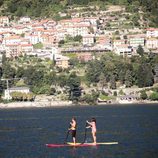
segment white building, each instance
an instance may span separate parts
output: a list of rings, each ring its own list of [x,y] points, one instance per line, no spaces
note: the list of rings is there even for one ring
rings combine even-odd
[[[82,41],[83,45],[92,46],[94,43],[94,35],[85,35],[87,36],[83,36]]]
[[[4,38],[2,42],[3,45],[7,45],[18,44],[22,41],[21,40],[20,36],[15,36],[17,35],[13,36],[12,36]]]
[[[125,44],[125,40],[114,40],[113,42],[113,46],[114,48],[118,46],[123,45]]]
[[[158,37],[158,28],[148,28],[146,34],[147,37]]]
[[[127,56],[127,57],[131,57],[132,55],[133,50],[132,47],[125,44],[124,45],[120,45],[116,47],[115,48],[114,50],[116,54],[121,55],[124,57]]]
[[[40,39],[38,35],[27,35],[26,34],[25,39],[29,39],[30,43],[32,44],[36,44],[40,42]]]
[[[9,18],[7,16],[4,16],[0,17],[0,24],[2,24],[2,26],[9,25]]]
[[[12,87],[14,88],[9,88],[5,90],[4,95],[4,99],[12,99],[11,94],[13,92],[19,92],[28,94],[30,91],[31,90],[27,87]]]
[[[149,49],[157,49],[158,47],[158,39],[156,38],[150,38],[146,40],[146,47]]]
[[[30,31],[30,29],[24,26],[17,26],[12,28],[12,32],[14,32],[16,34],[26,34],[24,33]]]
[[[65,27],[65,29],[67,33],[68,34],[73,37],[74,37],[78,35],[84,36],[89,34],[90,30],[89,32],[89,25],[83,24],[80,24],[76,25],[72,26],[74,27],[69,26],[71,27]]]
[[[22,44],[20,45],[19,46],[19,51],[23,53],[21,54],[27,54],[28,52],[32,52],[33,50],[33,45],[31,44]]]
[[[22,23],[30,23],[31,21],[30,17],[21,17],[19,21],[17,22]]]
[[[129,38],[129,42],[130,46],[137,48],[140,44],[143,48],[145,44],[145,35],[144,34],[140,35],[142,34],[138,35],[140,34],[136,35],[132,35],[128,36]]]

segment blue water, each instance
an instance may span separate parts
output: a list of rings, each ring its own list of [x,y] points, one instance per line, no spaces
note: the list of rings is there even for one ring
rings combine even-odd
[[[94,106],[79,107],[41,108],[17,109],[0,109],[0,158],[158,158],[158,105],[128,105],[124,106],[118,105]],[[48,148],[44,145],[47,143],[63,143],[66,136],[68,126],[72,116],[76,116],[78,124],[77,139],[79,142],[83,142],[85,131],[85,121],[95,116],[97,120],[97,130],[98,128],[97,138],[98,142],[111,142],[116,141],[120,143],[117,145],[110,145],[94,147],[84,147],[74,148],[70,147],[54,148]],[[91,142],[92,140],[90,131],[88,129],[87,137],[87,141]],[[71,137],[69,136],[67,141],[71,141]]]

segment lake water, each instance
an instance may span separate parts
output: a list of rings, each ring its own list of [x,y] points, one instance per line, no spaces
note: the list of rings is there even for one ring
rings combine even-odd
[[[11,109],[0,109],[0,158],[158,158],[158,105],[107,105],[105,106],[97,106],[75,107],[46,108]],[[76,116],[78,124],[77,139],[80,143],[83,141],[85,133],[85,121],[94,116],[97,120],[97,131],[98,129],[97,138],[98,142],[111,142],[116,141],[120,143],[117,145],[108,145],[95,147],[82,147],[74,148],[70,147],[54,148],[48,148],[44,145],[47,143],[63,143],[65,139],[70,120],[72,116]],[[87,141],[91,142],[92,140],[90,131],[88,129],[87,137]],[[71,141],[71,137],[69,136],[67,141]]]

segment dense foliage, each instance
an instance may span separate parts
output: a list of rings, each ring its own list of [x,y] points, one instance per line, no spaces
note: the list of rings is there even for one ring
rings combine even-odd
[[[0,79],[2,78],[5,79],[9,79],[9,87],[18,86],[26,86],[30,87],[30,90],[35,94],[40,94],[55,95],[59,94],[64,91],[65,94],[67,94],[69,99],[72,100],[76,100],[80,97],[81,93],[80,84],[80,79],[76,74],[75,72],[67,73],[63,70],[59,68],[55,68],[53,64],[53,61],[51,61],[47,59],[43,61],[35,56],[30,57],[28,56],[22,56],[24,57],[19,57],[15,59],[6,59],[4,63],[3,62],[2,67],[0,70]],[[2,94],[3,90],[7,88],[6,81],[7,80],[0,80],[0,90],[0,94]],[[21,99],[22,98],[27,96],[21,95]],[[20,81],[24,79],[24,82]],[[14,100],[16,97],[15,95]]]
[[[6,15],[24,16],[29,15],[27,16],[40,17],[53,17],[57,19],[59,18],[59,12],[63,12],[65,9],[65,13],[67,8],[67,7],[71,5],[86,5],[95,3],[100,6],[100,8],[108,4],[113,4],[126,5],[127,10],[135,12],[138,12],[139,8],[138,6],[142,6],[144,13],[146,13],[144,19],[150,19],[151,21],[151,25],[154,26],[158,26],[158,1],[156,0],[102,0],[98,1],[94,0],[2,0],[0,3],[1,10],[1,14]]]
[[[86,93],[81,95],[82,90],[86,90],[81,85],[91,86],[97,90],[97,87],[101,89],[115,89],[119,86],[124,85],[127,87],[132,87],[130,86],[136,85],[141,88],[153,86],[154,82],[154,69],[157,64],[158,60],[158,56],[145,55],[141,56],[137,56],[130,58],[123,58],[122,56],[118,56],[112,53],[106,53],[98,60],[92,60],[87,63],[74,62],[69,69],[65,70],[60,68],[55,67],[53,62],[48,59],[44,60],[39,59],[35,56],[30,57],[28,56],[19,57],[15,59],[7,59],[3,56],[4,61],[0,70],[0,79],[4,78],[9,78],[9,87],[18,86],[28,86],[34,94],[42,94],[53,95],[55,96],[60,94],[65,96],[68,100],[87,102],[91,104],[95,102],[99,94],[96,90],[91,93]],[[0,80],[0,95],[7,88],[6,81]],[[23,95],[19,95],[21,100],[26,100],[31,97]],[[81,76],[75,70],[76,68],[79,72],[79,66],[83,72],[85,73]],[[155,100],[157,92],[150,96],[150,99]],[[146,94],[142,92],[141,97],[143,99],[147,98]],[[18,98],[14,94],[14,99]]]
[[[101,84],[108,82],[110,83],[110,88],[112,89],[116,89],[116,82],[121,82],[121,83],[126,85],[126,87],[130,87],[134,85],[136,85],[139,87],[145,87],[152,86],[154,82],[154,76],[153,72],[155,68],[151,66],[151,62],[154,60],[152,58],[144,57],[133,57],[130,59],[125,59],[120,56],[117,56],[114,54],[109,53],[102,56],[101,60],[94,60],[90,62],[87,66],[86,73],[87,80],[91,83],[96,83],[101,82]],[[154,59],[156,58],[158,57],[154,57]],[[152,63],[155,64],[157,63]]]

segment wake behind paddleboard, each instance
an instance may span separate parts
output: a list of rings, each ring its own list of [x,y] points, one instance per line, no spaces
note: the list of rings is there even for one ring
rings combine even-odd
[[[77,143],[75,144],[71,142],[67,142],[67,144],[46,144],[47,147],[55,148],[58,147],[87,147],[91,146],[106,145],[115,145],[119,143],[117,142],[99,142],[95,144],[93,143]]]

